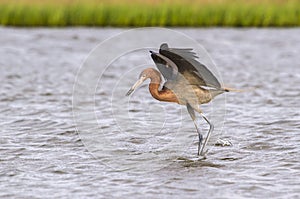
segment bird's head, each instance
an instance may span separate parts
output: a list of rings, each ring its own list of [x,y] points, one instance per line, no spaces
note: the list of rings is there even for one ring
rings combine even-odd
[[[128,96],[134,92],[143,82],[149,78],[151,78],[151,81],[154,83],[160,84],[161,79],[160,77],[160,73],[156,70],[152,68],[147,68],[140,73],[138,81],[133,85],[127,93],[126,96]],[[149,51],[151,54],[152,59],[153,59],[156,64],[166,64],[166,61],[162,59],[162,56],[157,53],[153,51]]]
[[[127,93],[126,96],[128,96],[136,90],[146,79],[150,78],[151,71],[150,73],[151,68],[147,69],[144,70],[140,73],[138,81],[133,85]]]
[[[138,81],[133,85],[127,93],[126,96],[128,96],[135,90],[146,80],[149,78],[151,79],[151,83],[158,84],[162,83],[161,82],[161,77],[159,72],[153,68],[148,68],[146,69],[145,69],[140,73]]]

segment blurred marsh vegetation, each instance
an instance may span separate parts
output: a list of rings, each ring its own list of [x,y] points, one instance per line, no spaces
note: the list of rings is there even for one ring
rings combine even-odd
[[[105,26],[128,27],[161,26],[178,27],[182,26],[187,27],[203,27],[214,26],[237,27],[288,27],[300,25],[300,0],[213,0],[185,0],[181,1],[177,0],[166,0],[162,1],[156,0],[84,0],[46,0],[42,1],[38,0],[0,0],[0,25],[5,26],[28,26],[32,27],[39,26]]]

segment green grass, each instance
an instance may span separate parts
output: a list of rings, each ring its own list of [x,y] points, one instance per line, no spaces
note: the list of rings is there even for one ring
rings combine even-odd
[[[263,3],[249,3],[246,1],[237,1],[231,0],[214,3],[196,1],[196,3],[189,3],[186,1],[174,3],[167,2],[161,3],[152,3],[144,4],[140,3],[130,4],[123,0],[121,4],[113,3],[100,3],[85,1],[87,2],[62,3],[57,6],[53,4],[32,3],[0,2],[0,24],[4,26],[101,26],[109,26],[126,27],[131,26],[135,27],[152,26],[184,26],[199,27],[216,26],[247,27],[251,26],[260,27],[287,27],[300,25],[300,1],[296,0],[287,1],[287,3],[279,1],[263,1]]]

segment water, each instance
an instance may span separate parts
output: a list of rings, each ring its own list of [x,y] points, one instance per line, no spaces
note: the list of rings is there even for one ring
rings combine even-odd
[[[105,198],[109,197],[156,198],[300,198],[299,132],[300,126],[300,66],[298,57],[300,52],[300,29],[177,29],[193,38],[206,48],[216,65],[226,86],[237,88],[257,88],[252,92],[226,94],[225,120],[221,130],[215,130],[219,137],[230,140],[233,145],[229,147],[211,147],[206,160],[198,160],[196,156],[197,140],[195,129],[184,107],[155,101],[148,93],[146,86],[139,89],[130,99],[130,109],[129,114],[132,124],[127,126],[126,132],[121,131],[115,124],[126,122],[129,118],[115,116],[111,117],[111,93],[123,95],[136,80],[139,71],[130,72],[131,78],[124,83],[122,76],[134,66],[142,62],[143,55],[129,56],[130,62],[121,58],[115,61],[98,84],[96,91],[96,112],[100,128],[94,130],[95,135],[107,135],[109,139],[116,141],[114,147],[103,148],[99,154],[106,155],[101,158],[93,153],[83,140],[84,136],[78,134],[72,111],[72,101],[73,87],[78,70],[93,48],[100,42],[115,34],[122,32],[122,29],[26,29],[0,28],[0,65],[1,69],[0,122],[1,126],[0,149],[0,198]],[[162,110],[163,123],[158,119],[151,119],[153,111]],[[213,112],[210,105],[205,105],[202,110],[212,119]],[[204,121],[198,120],[204,133],[208,128]],[[112,85],[115,91],[110,91],[109,87],[103,85]]]

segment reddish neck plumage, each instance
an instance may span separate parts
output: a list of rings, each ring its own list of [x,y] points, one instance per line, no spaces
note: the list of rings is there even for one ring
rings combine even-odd
[[[175,94],[172,91],[172,90],[165,88],[161,90],[159,90],[159,89],[161,82],[161,78],[160,74],[157,70],[153,69],[152,69],[149,75],[150,80],[149,89],[150,92],[153,97],[154,98],[160,101],[173,102],[178,103],[178,99],[177,99]]]

